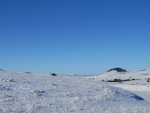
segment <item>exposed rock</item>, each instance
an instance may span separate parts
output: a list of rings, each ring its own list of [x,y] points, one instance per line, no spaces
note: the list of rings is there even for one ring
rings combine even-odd
[[[50,73],[51,76],[58,76],[54,73]]]
[[[112,71],[123,72],[128,72],[124,69],[120,68],[115,68],[108,70],[108,72]]]
[[[147,82],[150,82],[150,78],[149,79],[148,77]]]
[[[23,72],[27,74],[33,74],[30,72]]]

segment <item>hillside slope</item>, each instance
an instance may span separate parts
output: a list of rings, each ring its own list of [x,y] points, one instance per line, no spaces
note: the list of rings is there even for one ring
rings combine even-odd
[[[147,82],[148,79],[150,79],[150,70],[142,70],[144,71],[130,72],[120,72],[114,71],[106,72],[102,74],[97,75],[97,76],[90,77],[88,78],[92,78],[98,81],[110,81],[115,79],[128,80],[124,82],[124,83],[128,84],[126,83],[131,84],[150,84],[150,82]]]
[[[150,102],[150,70],[146,70],[133,72],[118,72],[113,70],[113,71],[106,72],[102,74],[100,74],[96,76],[86,77],[89,79],[94,81],[101,82],[103,81],[103,83],[108,84],[111,86],[119,88],[130,91],[133,93],[134,93],[140,96],[145,99],[145,100]]]

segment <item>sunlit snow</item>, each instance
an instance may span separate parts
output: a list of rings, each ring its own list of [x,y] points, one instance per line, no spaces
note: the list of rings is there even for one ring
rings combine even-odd
[[[128,90],[128,88],[124,88],[121,83],[110,83],[100,81],[105,78],[103,74],[102,78],[99,76],[86,77],[64,76],[62,75],[52,76],[48,74],[42,74],[20,73],[10,72],[4,71],[0,71],[0,112],[5,113],[146,113],[150,112],[150,104],[148,100],[149,97],[145,98],[141,96],[145,94],[138,95],[138,93],[134,93],[132,90]],[[137,75],[134,72],[133,75]]]

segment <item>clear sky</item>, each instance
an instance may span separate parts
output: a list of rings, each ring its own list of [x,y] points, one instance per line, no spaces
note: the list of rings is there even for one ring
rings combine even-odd
[[[66,74],[74,73],[83,74],[95,74],[103,72],[111,68],[117,67],[121,67],[129,70],[150,69],[150,0],[0,0],[0,68],[12,71],[23,72],[29,71],[35,73],[47,73],[52,72]]]

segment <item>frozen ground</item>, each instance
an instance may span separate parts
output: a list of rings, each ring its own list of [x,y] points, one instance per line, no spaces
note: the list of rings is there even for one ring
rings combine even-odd
[[[124,84],[117,84],[113,86],[118,87],[132,92],[136,94],[145,99],[145,100],[150,102],[150,85],[149,84],[145,85],[140,85],[134,84],[136,85]]]
[[[143,98],[147,101],[150,102],[150,70],[141,70],[143,71],[131,72],[115,72],[117,71],[106,72],[102,74],[96,76],[90,77],[87,78],[90,79],[94,81],[100,81],[98,82],[102,81],[111,86],[120,88],[126,90],[127,90]],[[106,81],[110,81],[115,79],[128,80],[130,81],[124,81],[119,83],[117,82],[108,82]],[[147,81],[149,78],[149,82]]]
[[[125,87],[118,86],[118,84],[112,84],[100,81],[100,77],[97,76],[93,78],[81,77],[75,77],[65,76],[59,75],[55,77],[55,76],[35,74],[19,73],[0,71],[0,112],[3,113],[150,113],[150,103],[144,98],[142,98],[143,94],[139,95],[133,92],[127,91]]]

